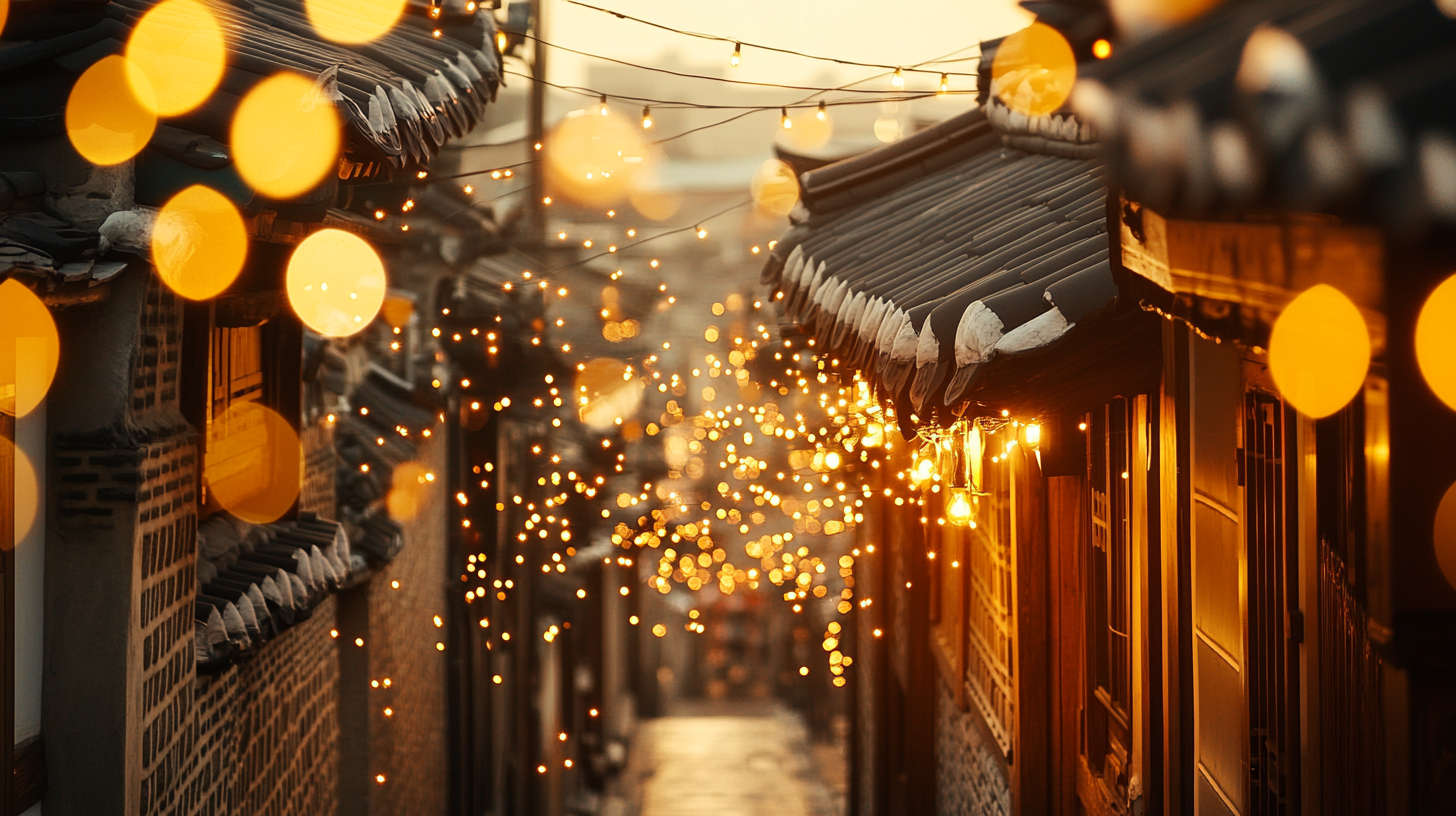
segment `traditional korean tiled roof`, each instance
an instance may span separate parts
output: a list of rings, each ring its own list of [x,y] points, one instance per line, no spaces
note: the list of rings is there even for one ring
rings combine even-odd
[[[802,176],[802,207],[793,215],[794,227],[778,242],[763,272],[763,281],[779,290],[788,316],[814,335],[818,351],[860,371],[881,394],[893,398],[902,415],[999,399],[983,389],[982,377],[1000,361],[1041,352],[1076,334],[1079,327],[1112,310],[1120,294],[1109,266],[1105,189],[1098,161],[1081,157],[1089,134],[1068,116],[1033,124],[992,112],[989,105],[954,118],[887,147]],[[1040,140],[1058,142],[1057,151],[1026,152],[1041,147]]]
[[[255,526],[225,514],[215,515],[198,527],[197,592],[194,652],[200,670],[214,671],[251,656],[262,643],[309,616],[326,595],[346,584],[351,573],[364,569],[362,557],[352,551],[349,539],[342,525],[305,513],[296,520]]]
[[[1456,24],[1429,0],[1267,0],[1225,3],[1195,21],[1139,43],[1120,45],[1111,60],[1086,66],[1072,99],[1078,116],[1095,127],[1113,178],[1134,199],[1168,216],[1217,216],[1272,209],[1312,210],[1382,223],[1400,232],[1415,232],[1431,222],[1456,222]]]
[[[287,69],[315,78],[333,99],[347,126],[345,157],[364,176],[384,165],[409,170],[423,167],[449,139],[465,135],[479,120],[501,81],[499,57],[494,47],[494,22],[489,13],[472,15],[470,25],[452,24],[437,38],[433,33],[438,22],[419,14],[406,14],[390,32],[370,43],[346,46],[320,40],[310,27],[300,0],[239,0],[208,5],[222,24],[230,47],[227,73],[218,89],[200,108],[166,123],[225,143],[234,110],[248,89],[270,75]],[[122,52],[136,22],[155,4],[149,0],[116,0],[104,7],[104,17],[87,27],[0,50],[0,135],[32,137],[64,134],[64,113],[71,83],[100,57]]]

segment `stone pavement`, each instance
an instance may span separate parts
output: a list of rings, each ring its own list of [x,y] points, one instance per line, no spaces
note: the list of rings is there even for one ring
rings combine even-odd
[[[610,799],[602,814],[614,816],[841,816],[845,811],[843,791],[843,758],[829,746],[812,746],[800,717],[781,705],[757,702],[678,705],[672,715],[640,723],[622,780],[621,798]]]

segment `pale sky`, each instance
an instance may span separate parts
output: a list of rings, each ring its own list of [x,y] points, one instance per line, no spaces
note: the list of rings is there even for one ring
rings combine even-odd
[[[1011,0],[902,0],[895,2],[852,0],[589,0],[593,4],[677,28],[739,39],[815,54],[875,63],[911,65],[1006,34],[1026,25],[1030,18]],[[546,39],[555,44],[642,64],[661,66],[672,61],[674,52],[694,65],[717,62],[726,68],[733,46],[686,37],[557,0],[547,0]],[[842,67],[829,63],[745,48],[742,65],[730,75],[743,80],[801,84],[823,81],[827,73],[841,83],[876,73],[871,69]],[[584,84],[589,59],[557,51],[551,53],[550,75],[554,82]],[[947,70],[973,71],[975,62],[947,66]]]

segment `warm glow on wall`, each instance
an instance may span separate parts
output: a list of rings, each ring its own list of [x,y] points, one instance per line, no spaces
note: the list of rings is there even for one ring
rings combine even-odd
[[[354,44],[370,42],[388,32],[396,23],[404,10],[405,0],[307,0],[305,5],[310,23],[323,38],[337,42]]]
[[[231,146],[236,167],[245,182],[264,195],[278,199],[292,198],[308,191],[320,183],[335,165],[340,146],[340,124],[332,102],[324,96],[312,81],[298,74],[282,72],[260,82],[243,98],[234,117],[231,132]]]
[[[27,415],[39,405],[50,388],[57,368],[59,353],[59,342],[57,328],[47,307],[29,288],[12,278],[0,284],[0,412],[22,417]]]
[[[248,237],[241,216],[234,205],[223,195],[203,185],[195,185],[179,192],[161,208],[152,233],[152,258],[160,277],[178,295],[191,300],[211,299],[226,290],[241,272],[247,253]]]
[[[39,487],[33,465],[23,450],[17,447],[8,439],[0,436],[0,449],[13,458],[14,469],[13,494],[13,523],[14,541],[19,542],[28,534],[34,523],[39,505]],[[8,457],[0,455],[0,461]]]
[[[387,285],[385,271],[378,254],[361,238],[338,229],[325,229],[311,235],[296,248],[288,263],[286,289],[292,307],[301,320],[312,329],[326,336],[343,337],[355,334],[369,324],[381,308]]]
[[[1005,38],[996,51],[992,65],[993,90],[1001,101],[1011,109],[1029,116],[1045,116],[1062,107],[1072,90],[1076,77],[1076,58],[1069,44],[1057,30],[1042,23],[1034,24]]]
[[[156,128],[156,115],[133,92],[127,78],[126,60],[118,55],[105,56],[89,68],[77,79],[68,99],[65,116],[67,133],[73,146],[87,160],[98,165],[115,165],[133,158],[150,140]]]
[[[1456,484],[1453,484],[1446,492],[1438,507],[1433,527],[1433,543],[1439,566],[1448,583],[1456,588]]]
[[[166,0],[148,11],[138,22],[127,45],[126,56],[127,77],[135,94],[151,111],[161,116],[175,116],[194,109],[209,97],[220,82],[225,66],[227,47],[220,25],[210,11],[198,0]]]
[[[1417,321],[1415,337],[1416,355],[1421,372],[1431,390],[1449,407],[1456,411],[1456,275],[1452,275],[1436,288],[1423,305]]]
[[[212,500],[236,516],[251,523],[272,523],[288,511],[299,495],[302,466],[302,451],[297,433],[279,414],[256,402],[246,401],[232,404],[222,415],[213,417],[209,427],[204,477]]]
[[[390,517],[399,521],[406,521],[414,518],[425,499],[425,491],[430,487],[430,482],[426,477],[427,472],[424,467],[414,462],[406,462],[395,468],[392,477],[392,488],[386,500],[386,504]]]
[[[1339,410],[1357,394],[1364,381],[1371,360],[1371,342],[1366,324],[1357,307],[1339,290],[1323,283],[1304,291],[1288,305],[1276,321],[1271,335],[1269,353],[1271,373],[1282,395],[1300,412],[1312,418],[1325,417]]]

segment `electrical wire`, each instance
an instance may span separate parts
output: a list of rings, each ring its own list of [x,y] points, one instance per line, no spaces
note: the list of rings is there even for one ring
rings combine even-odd
[[[543,275],[549,275],[610,255],[619,255],[622,251],[640,246],[665,237],[686,232],[697,231],[705,223],[753,203],[751,198],[732,205],[713,214],[697,219],[692,225],[671,229],[642,239],[629,244],[619,246],[615,252],[609,251],[600,252],[554,268],[541,273]]]
[[[586,87],[565,85],[533,77],[525,73],[504,69],[503,73],[541,83],[556,89],[588,97],[613,99],[638,104],[646,104],[665,109],[736,110],[778,110],[782,108],[794,108],[817,107],[819,103],[806,100],[785,104],[759,105],[718,105],[608,93]],[[973,90],[952,90],[943,92],[933,91],[910,93],[899,91],[899,96],[884,96],[882,92],[873,92],[879,95],[872,99],[825,101],[825,106],[836,106],[888,102],[911,101],[930,97],[948,95],[969,95],[977,92]],[[853,91],[846,88],[804,88],[815,91],[815,95],[838,91]]]
[[[907,72],[973,77],[976,73],[956,72],[943,72],[938,70],[855,61],[817,55],[744,41],[712,34],[682,30],[577,0],[567,0],[568,3],[611,15],[621,19],[628,20],[651,27],[677,34],[702,39],[733,44],[739,48],[746,47],[843,65],[896,70]]]
[[[842,87],[832,88],[740,80],[730,78],[682,72],[635,63],[606,56],[582,51],[546,41],[529,34],[521,34],[522,37],[538,43],[542,46],[589,58],[646,71],[665,74],[678,77],[747,86],[792,90],[814,91],[820,93],[836,91],[848,93],[871,94],[886,94],[903,93],[903,89],[875,89]],[[976,76],[971,74],[952,74],[948,72],[926,71],[925,73],[938,74],[946,76]]]

